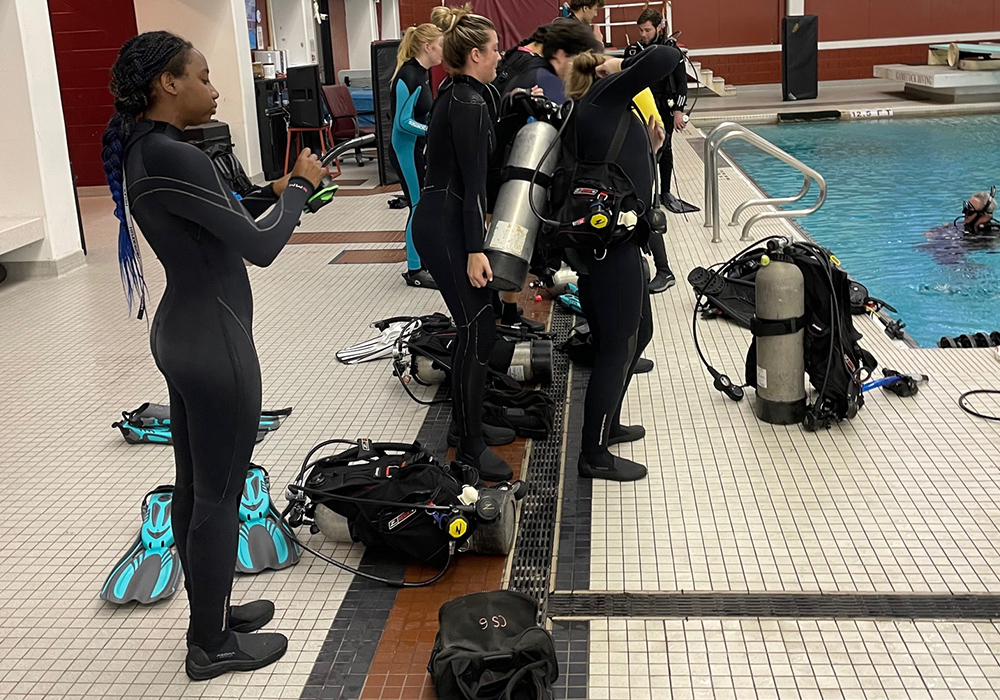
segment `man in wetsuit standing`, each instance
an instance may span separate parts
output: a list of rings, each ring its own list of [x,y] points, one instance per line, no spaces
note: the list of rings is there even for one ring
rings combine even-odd
[[[677,66],[658,86],[654,86],[653,92],[658,110],[666,122],[666,140],[658,156],[660,203],[674,213],[680,213],[685,210],[679,206],[683,203],[670,193],[671,180],[673,172],[673,160],[671,137],[673,131],[682,131],[686,126],[684,111],[687,99],[687,75],[683,59]],[[624,56],[628,58],[651,46],[676,43],[665,39],[662,14],[648,7],[637,18],[641,39],[625,48]],[[652,294],[662,292],[675,285],[675,277],[670,269],[663,236],[653,235],[650,239],[650,248],[653,254],[656,274],[648,286]]]

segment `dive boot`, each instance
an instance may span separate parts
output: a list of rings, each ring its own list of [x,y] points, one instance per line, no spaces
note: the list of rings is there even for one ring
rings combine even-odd
[[[668,270],[667,272],[658,272],[648,284],[649,293],[654,294],[663,292],[672,287],[676,284],[676,279],[672,272]]]
[[[509,464],[488,447],[475,457],[458,451],[457,460],[475,468],[478,472],[481,479],[485,481],[496,482],[508,481],[513,478],[513,471]]]
[[[636,462],[608,453],[590,457],[581,453],[578,460],[578,472],[580,477],[624,482],[640,480],[648,474],[645,466]]]
[[[262,668],[279,660],[287,650],[287,637],[278,633],[262,633],[250,634],[233,632],[220,649],[208,652],[196,645],[189,644],[187,654],[185,668],[187,675],[193,680],[208,680],[232,671],[250,671]]]
[[[409,270],[401,275],[408,286],[437,290],[438,286],[431,275],[428,270],[422,268],[417,270]]]
[[[609,446],[622,443],[638,441],[644,439],[646,432],[643,426],[639,425],[628,426],[618,425],[611,430],[608,442]]]
[[[501,446],[513,443],[516,438],[516,434],[514,430],[501,426],[492,425],[484,422],[482,425],[482,431],[483,438],[488,446]],[[458,426],[456,422],[452,421],[449,426],[447,438],[449,446],[454,447],[458,446],[460,441]]]
[[[231,607],[229,616],[230,628],[233,632],[249,633],[260,629],[269,623],[274,617],[275,609],[273,602],[266,600],[258,600],[245,604]]]

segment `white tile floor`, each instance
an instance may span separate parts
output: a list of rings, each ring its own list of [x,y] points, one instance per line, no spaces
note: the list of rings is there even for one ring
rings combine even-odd
[[[809,620],[595,620],[590,622],[591,688],[588,697],[594,700],[715,700],[752,698],[762,700],[842,698],[846,700],[912,700],[938,698],[995,699],[1000,687],[1000,631],[994,623],[955,623],[865,620],[851,621]]]
[[[592,591],[999,591],[997,433],[994,425],[965,417],[954,404],[961,389],[995,385],[1000,367],[985,351],[911,350],[891,343],[876,326],[862,320],[865,344],[886,366],[931,374],[932,381],[913,399],[873,393],[858,418],[819,435],[761,424],[753,417],[749,400],[735,406],[715,392],[695,357],[689,331],[693,296],[685,280],[689,268],[725,259],[739,248],[736,229],[716,246],[698,215],[671,218],[669,244],[679,286],[654,298],[657,331],[647,355],[657,361],[656,372],[636,379],[627,404],[628,419],[646,425],[648,438],[621,451],[650,465],[650,478],[632,485],[594,483]],[[169,449],[126,445],[110,424],[121,410],[166,398],[163,383],[150,358],[145,324],[127,317],[115,257],[116,227],[106,198],[82,200],[91,253],[86,267],[58,279],[0,285],[0,503],[0,698],[298,697],[350,579],[307,556],[292,570],[237,580],[237,598],[272,597],[280,610],[274,629],[291,634],[290,655],[270,669],[191,685],[181,670],[186,606],[181,596],[150,608],[110,608],[96,597],[110,566],[136,534],[139,500],[148,489],[172,478]],[[1000,684],[1000,634],[993,623],[727,620],[651,621],[591,620],[591,697],[992,698]],[[366,324],[388,315],[444,310],[437,295],[406,288],[398,277],[403,265],[328,265],[343,248],[398,248],[395,244],[291,245],[269,269],[251,269],[266,407],[295,406],[295,414],[257,449],[255,460],[269,468],[276,485],[292,479],[307,449],[323,438],[369,435],[414,438],[426,410],[404,398],[385,362],[344,368],[332,353],[372,335]],[[303,231],[400,230],[406,213],[386,208],[387,195],[338,198],[319,215],[304,218]],[[725,371],[738,377],[748,341],[744,332],[721,321],[702,324],[704,350]],[[680,197],[701,200],[701,163],[683,138],[675,139]],[[752,192],[736,170],[723,183],[724,213]],[[147,277],[154,300],[162,291],[162,273],[147,252]],[[341,548],[335,554],[357,562],[360,552]],[[774,223],[760,232],[784,230]]]

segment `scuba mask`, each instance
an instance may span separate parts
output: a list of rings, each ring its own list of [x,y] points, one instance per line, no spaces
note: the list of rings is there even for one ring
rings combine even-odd
[[[989,230],[993,227],[992,216],[996,206],[995,193],[996,195],[996,186],[992,186],[987,199],[980,207],[976,207],[971,200],[967,200],[963,203],[962,212],[962,218],[975,217],[973,221],[978,220],[981,216],[986,215],[991,216],[991,221],[984,223],[974,223],[967,221],[964,223],[964,227],[967,232],[976,232]],[[958,218],[954,221],[957,225],[959,219]]]

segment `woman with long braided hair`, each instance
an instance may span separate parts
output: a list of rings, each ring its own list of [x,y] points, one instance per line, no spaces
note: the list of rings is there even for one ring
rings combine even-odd
[[[111,70],[116,111],[103,135],[104,166],[120,223],[119,254],[123,282],[131,307],[137,295],[140,318],[145,311],[145,288],[132,215],[165,270],[167,285],[151,327],[151,352],[167,383],[176,469],[172,524],[190,606],[186,671],[193,680],[205,680],[233,670],[251,670],[271,664],[284,654],[288,640],[281,634],[248,634],[271,621],[275,607],[267,600],[231,607],[230,597],[238,547],[239,505],[257,431],[261,407],[261,376],[252,334],[252,296],[244,260],[267,267],[286,244],[307,201],[325,173],[317,158],[304,149],[289,176],[240,200],[223,183],[206,154],[181,140],[183,128],[206,122],[214,115],[218,94],[210,81],[206,58],[189,43],[167,32],[146,32],[126,42]],[[269,215],[253,220],[274,204]]]

